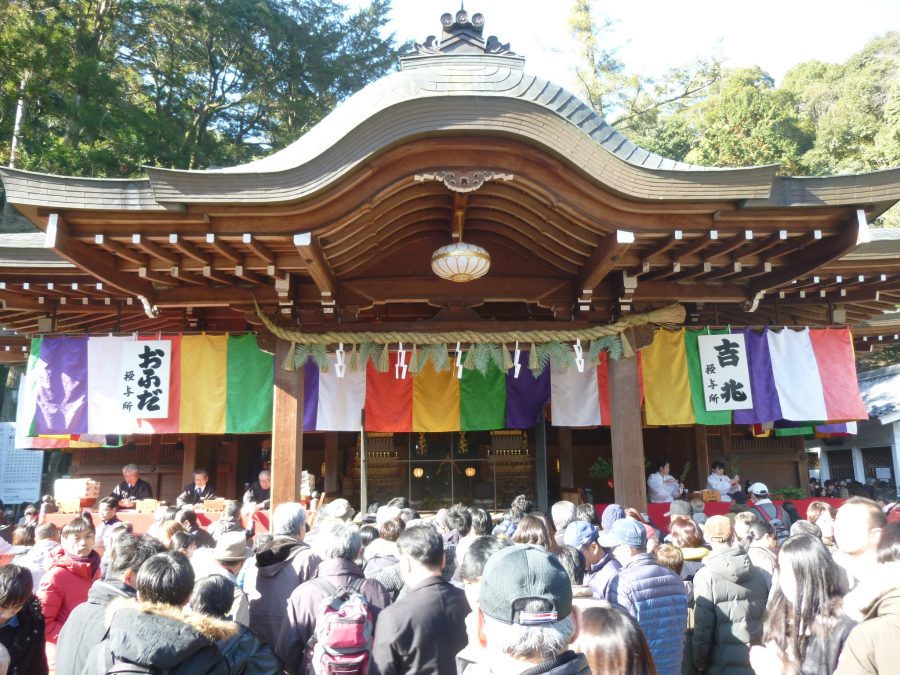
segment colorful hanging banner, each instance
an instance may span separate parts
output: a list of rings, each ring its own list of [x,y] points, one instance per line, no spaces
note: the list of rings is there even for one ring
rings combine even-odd
[[[267,432],[271,430],[274,357],[260,351],[253,335],[227,336],[194,335],[161,339],[126,337],[44,338],[33,344],[25,391],[35,391],[32,404],[22,413],[33,418],[30,435],[92,435],[150,433],[208,433],[213,434]]]
[[[47,338],[33,342],[18,417],[33,437],[149,433],[253,433],[271,430],[274,359],[258,349],[254,335],[226,336],[194,335],[162,339],[147,337]],[[765,331],[658,331],[652,344],[638,353],[640,386],[648,425],[727,424],[761,424],[774,432],[797,433],[793,429],[865,419],[867,414],[857,387],[851,336],[847,330]],[[609,358],[604,351],[598,365],[586,364],[582,371],[553,362],[537,378],[527,366],[529,354],[518,353],[518,367],[505,372],[492,360],[484,372],[451,366],[439,373],[430,360],[413,376],[401,367],[408,364],[408,351],[402,364],[393,352],[387,372],[379,372],[370,360],[364,371],[341,370],[333,353],[324,372],[310,359],[303,370],[304,388],[303,428],[307,431],[359,431],[364,408],[367,430],[386,432],[439,432],[529,428],[542,420],[547,400],[552,402],[552,423],[557,426],[582,427],[611,424]],[[715,384],[719,397],[726,382],[732,402],[746,391],[748,409],[709,410],[712,378],[722,374]]]
[[[706,335],[697,336],[700,364],[702,371],[704,390],[704,405],[707,412],[711,412],[752,408],[752,389],[750,381],[747,355],[743,335],[739,334],[718,336]]]

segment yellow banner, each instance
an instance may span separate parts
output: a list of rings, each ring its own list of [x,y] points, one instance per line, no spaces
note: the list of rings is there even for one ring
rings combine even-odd
[[[437,373],[430,362],[413,378],[413,432],[439,432],[456,431],[460,429],[460,394],[459,381],[456,376],[456,367],[451,363],[450,369]]]
[[[692,405],[683,329],[676,332],[665,330],[657,330],[652,344],[641,352],[642,358],[646,421],[647,425],[687,425],[696,423]]]
[[[180,428],[183,433],[194,433],[222,434],[226,432],[227,361],[228,341],[227,336],[194,335],[181,337],[181,357]]]

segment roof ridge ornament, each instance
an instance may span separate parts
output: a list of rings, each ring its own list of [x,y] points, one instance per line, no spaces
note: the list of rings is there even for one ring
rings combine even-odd
[[[443,14],[440,19],[443,29],[439,40],[435,35],[428,36],[424,43],[415,43],[415,54],[422,55],[470,54],[481,55],[516,55],[511,51],[509,43],[503,43],[495,36],[483,37],[483,32],[485,21],[484,17],[480,12],[471,15],[465,10],[463,2],[459,11],[454,15],[447,13]]]

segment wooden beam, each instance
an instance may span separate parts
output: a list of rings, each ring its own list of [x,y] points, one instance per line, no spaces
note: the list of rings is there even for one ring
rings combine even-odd
[[[196,246],[187,241],[180,235],[176,233],[169,234],[169,243],[179,251],[185,255],[201,263],[205,266],[213,266],[213,257],[209,254],[203,251]]]
[[[245,233],[242,237],[243,243],[257,256],[263,260],[269,265],[275,265],[276,257],[272,251],[250,233]]]
[[[140,266],[149,266],[149,258],[145,255],[131,249],[119,242],[113,240],[104,234],[96,234],[94,243],[122,258]]]
[[[647,505],[644,458],[643,435],[639,387],[637,358],[611,359],[609,363],[609,388],[612,395],[610,401],[612,456],[615,502],[624,506],[637,508],[639,511]]]
[[[614,233],[608,234],[603,238],[582,267],[577,276],[574,288],[576,294],[579,298],[583,292],[588,291],[592,292],[615,267],[620,261],[622,256],[634,242],[635,238],[632,232],[618,230]]]
[[[782,260],[782,265],[779,269],[756,278],[750,284],[751,293],[754,294],[774,288],[808,274],[848,253],[861,243],[869,241],[869,231],[864,212],[859,210],[857,219],[846,224],[840,234],[820,240],[793,254]]]
[[[138,246],[152,256],[162,260],[173,266],[181,266],[181,260],[179,255],[163,248],[138,232],[132,235],[132,243]]]
[[[219,238],[213,233],[206,233],[206,242],[221,255],[236,264],[242,264],[243,260],[242,256],[236,252],[233,248]]]
[[[44,247],[49,248],[96,279],[130,295],[143,296],[152,304],[154,290],[151,283],[119,271],[113,258],[108,254],[91,248],[84,244],[69,237],[67,224],[58,213],[52,213],[48,216]]]
[[[273,510],[281,503],[299,501],[298,483],[303,467],[303,431],[302,426],[304,402],[304,367],[302,366],[295,371],[286,371],[281,366],[289,350],[289,342],[279,339],[277,343],[275,356],[271,471],[272,475],[271,506]]]
[[[225,307],[237,304],[253,304],[254,296],[262,304],[273,304],[277,302],[274,289],[270,287],[250,290],[236,285],[223,288],[219,288],[207,286],[202,288],[184,288],[164,289],[157,291],[156,303],[157,307]]]
[[[331,267],[317,238],[309,232],[294,235],[293,240],[294,244],[301,256],[305,260],[309,274],[322,296],[332,300],[337,300],[337,283],[334,277]]]
[[[748,298],[746,288],[742,285],[730,283],[685,282],[673,281],[645,281],[637,285],[633,298],[636,301],[654,302],[663,301],[704,302],[745,302]]]
[[[490,276],[462,284],[457,284],[436,278],[374,278],[342,282],[337,286],[339,294],[346,304],[350,294],[379,302],[430,302],[441,304],[454,300],[471,299],[481,302],[508,301],[536,302],[571,301],[574,288],[571,281],[559,278],[516,276]]]
[[[267,285],[268,281],[263,277],[255,272],[251,271],[243,262],[241,264],[235,265],[234,272],[235,276],[242,280],[246,281],[255,285]]]

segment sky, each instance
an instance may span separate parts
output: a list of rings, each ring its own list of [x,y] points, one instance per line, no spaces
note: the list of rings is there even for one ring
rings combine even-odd
[[[794,64],[813,59],[839,63],[862,48],[872,38],[891,30],[900,30],[900,0],[839,0],[755,0],[746,3],[735,0],[636,0],[612,3],[595,0],[593,5],[617,22],[608,38],[609,47],[618,49],[617,56],[626,64],[626,71],[654,77],[673,67],[716,54],[730,67],[759,65],[778,82]],[[574,72],[577,62],[574,43],[566,27],[572,0],[466,0],[466,8],[470,15],[480,11],[485,17],[485,35],[495,35],[503,42],[509,42],[513,51],[526,57],[526,71],[576,90]],[[429,35],[440,35],[439,17],[445,12],[455,13],[460,8],[460,0],[393,0],[389,31],[395,32],[400,42],[409,39],[421,42]],[[350,8],[367,4],[366,0],[349,0]]]

